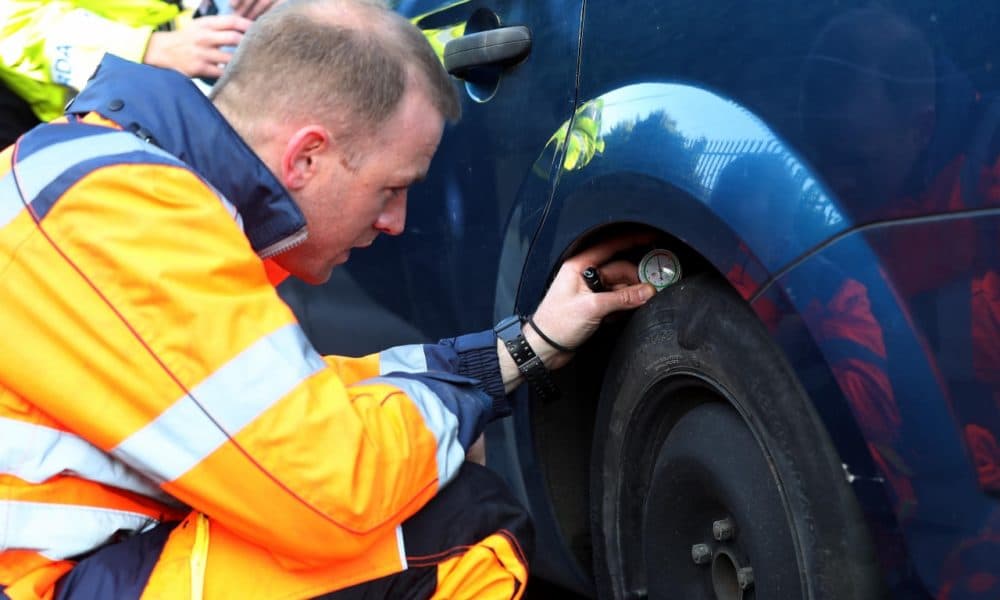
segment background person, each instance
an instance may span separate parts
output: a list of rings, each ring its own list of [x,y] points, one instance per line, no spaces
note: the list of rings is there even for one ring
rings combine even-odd
[[[276,0],[238,0],[225,15],[217,14],[214,2],[208,0],[199,6],[184,7],[180,1],[156,0],[10,0],[0,3],[0,81],[29,104],[37,120],[48,121],[61,115],[65,104],[85,83],[105,53],[111,53],[133,61],[177,70],[192,78],[216,79],[229,61],[232,47],[238,44],[251,21],[275,4]],[[6,146],[34,123],[19,120],[11,133],[5,132],[2,145]]]

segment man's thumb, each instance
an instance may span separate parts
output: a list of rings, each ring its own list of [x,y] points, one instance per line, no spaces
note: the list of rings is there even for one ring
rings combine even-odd
[[[651,284],[645,283],[641,283],[618,289],[615,291],[618,306],[615,307],[616,310],[634,308],[643,304],[655,295],[655,289]]]
[[[643,304],[652,298],[656,293],[656,289],[650,283],[642,283],[637,286],[638,290],[636,296],[639,304]]]

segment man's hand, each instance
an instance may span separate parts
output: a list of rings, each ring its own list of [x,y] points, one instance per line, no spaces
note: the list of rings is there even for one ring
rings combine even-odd
[[[638,237],[633,236],[614,239],[589,248],[564,262],[533,316],[533,321],[544,334],[559,345],[572,349],[578,348],[596,331],[604,317],[613,312],[638,308],[657,293],[651,284],[639,282],[636,265],[626,260],[608,261],[618,252],[652,240],[648,236]],[[531,347],[550,371],[565,365],[573,354],[561,351],[546,342],[527,322],[523,328],[523,334]],[[519,376],[516,366],[501,342],[498,342],[498,353],[505,386],[509,393],[519,382]],[[591,292],[582,276],[582,272],[589,266],[597,267],[601,278],[608,291],[599,293]]]
[[[231,0],[230,5],[234,13],[241,15],[249,19],[255,19],[280,1],[281,0]]]
[[[224,16],[209,16],[193,19],[181,30],[166,32],[156,32],[151,35],[143,61],[145,64],[174,69],[190,77],[219,78],[225,66],[232,56],[220,48],[227,46],[237,46],[251,23],[249,19],[235,15]]]
[[[615,254],[638,244],[637,238],[627,237],[612,240],[587,249],[564,262],[553,282],[534,314],[533,321],[543,333],[561,346],[576,349],[596,331],[604,317],[613,312],[637,308],[654,296],[657,291],[650,284],[640,283],[636,265],[626,260],[607,262]],[[545,342],[529,324],[523,329],[527,341],[550,370],[561,367],[570,360],[571,354],[560,352]],[[607,292],[595,293],[590,290],[582,277],[582,272],[589,266],[597,267]]]

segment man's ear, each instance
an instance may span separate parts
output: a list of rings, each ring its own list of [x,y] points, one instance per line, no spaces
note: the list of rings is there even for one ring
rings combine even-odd
[[[331,140],[329,131],[322,126],[313,124],[304,126],[294,131],[288,139],[282,153],[280,166],[281,170],[281,183],[289,190],[298,190],[305,186],[317,173],[322,155],[330,150]]]

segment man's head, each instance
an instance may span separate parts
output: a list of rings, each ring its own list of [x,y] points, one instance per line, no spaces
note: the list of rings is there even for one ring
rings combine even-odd
[[[246,35],[212,94],[216,105],[294,197],[305,215],[310,238],[303,244],[274,258],[294,275],[311,283],[325,282],[334,266],[345,261],[351,248],[369,245],[379,233],[400,234],[405,222],[407,187],[424,176],[437,148],[445,121],[459,118],[459,104],[454,87],[422,33],[402,17],[369,0],[289,0],[258,19]]]

